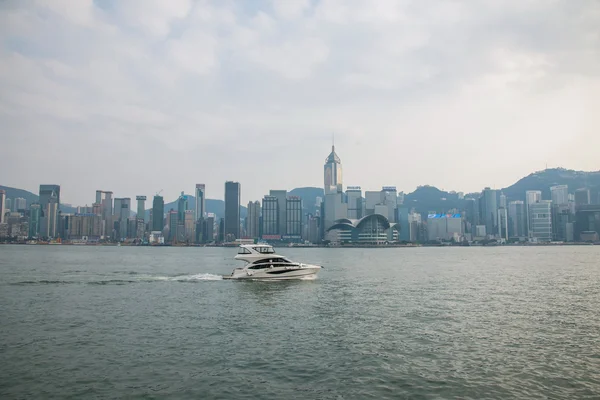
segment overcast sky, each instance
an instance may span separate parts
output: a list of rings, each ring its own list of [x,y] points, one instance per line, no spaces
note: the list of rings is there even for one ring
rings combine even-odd
[[[271,189],[323,185],[323,163],[330,150],[332,132],[344,170],[344,185],[358,185],[373,190],[389,184],[407,192],[424,183],[456,191],[479,191],[485,186],[506,187],[521,177],[546,166],[586,170],[600,170],[600,2],[595,0],[436,1],[334,0],[281,1],[95,0],[7,0],[0,2],[0,149],[0,184],[37,192],[39,183],[60,183],[64,203],[92,204],[96,189],[112,190],[117,197],[151,196],[161,189],[169,202],[183,190],[191,194],[196,183],[206,183],[208,198],[223,198],[224,180],[236,180],[242,183],[242,202],[260,198]]]

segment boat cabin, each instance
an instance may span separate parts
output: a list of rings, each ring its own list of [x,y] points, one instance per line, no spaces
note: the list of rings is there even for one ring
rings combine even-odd
[[[268,245],[241,245],[238,250],[238,254],[275,254],[275,251],[273,247]]]

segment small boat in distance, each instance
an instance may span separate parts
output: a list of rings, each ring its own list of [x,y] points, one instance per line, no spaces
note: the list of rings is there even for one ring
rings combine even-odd
[[[240,245],[235,259],[246,262],[245,267],[235,268],[231,275],[226,275],[222,277],[225,279],[243,279],[268,280],[313,279],[322,267],[317,265],[313,265],[293,262],[283,256],[276,254],[273,246],[262,244],[247,244],[245,245]]]

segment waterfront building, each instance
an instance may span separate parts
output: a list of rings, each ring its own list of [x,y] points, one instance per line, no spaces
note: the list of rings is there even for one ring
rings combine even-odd
[[[30,205],[29,212],[29,237],[33,238],[37,238],[39,236],[40,228],[41,208],[38,203],[34,203]]]
[[[99,240],[102,234],[102,216],[90,213],[84,213],[82,214],[78,214],[67,216],[67,219],[65,223],[68,238],[72,240]]]
[[[296,196],[289,196],[286,201],[286,229],[284,239],[289,240],[300,240],[302,237],[302,220],[303,222],[302,210],[303,210],[301,198]]]
[[[250,201],[247,206],[247,215],[246,232],[247,236],[254,239],[259,238],[260,230],[260,222],[261,206],[259,201]]]
[[[552,240],[552,225],[551,210],[552,202],[549,200],[539,200],[541,201],[529,205],[530,228],[531,240],[538,242],[548,242]]]
[[[322,240],[320,225],[320,217],[310,214],[307,217],[307,240],[311,243],[320,243]]]
[[[575,191],[574,197],[575,205],[576,207],[582,205],[589,205],[590,203],[590,190],[587,188],[580,188]]]
[[[41,236],[48,238],[56,238],[58,231],[58,203],[56,197],[50,197],[47,202],[45,208],[44,216],[41,223],[42,232]]]
[[[137,219],[144,221],[145,219],[145,203],[147,199],[147,197],[143,195],[138,195],[137,197],[136,195],[137,207],[137,216],[136,214]]]
[[[378,214],[370,214],[358,220],[353,220],[346,218],[339,219],[327,230],[338,232],[334,237],[337,243],[359,244],[372,245],[380,245],[398,241],[398,232],[399,226],[394,223],[390,223],[384,215]]]
[[[348,186],[346,192],[347,203],[348,211],[348,219],[358,219],[362,218],[362,210],[363,204],[362,191],[360,186]]]
[[[556,241],[573,241],[573,237],[568,234],[570,230],[574,219],[574,215],[569,204],[552,204],[552,216],[553,238]]]
[[[152,224],[151,231],[163,231],[165,225],[163,220],[164,218],[164,201],[163,196],[155,195],[153,199],[152,216]]]
[[[593,241],[594,234],[600,235],[600,205],[596,204],[594,205],[582,205],[578,207],[575,217],[574,236],[577,241]]]
[[[215,227],[215,214],[211,213],[206,213],[207,217],[205,219],[203,223],[203,239],[204,243],[210,243],[214,241]]]
[[[195,187],[195,220],[198,221],[204,218],[206,212],[205,203],[205,184],[196,184]]]
[[[5,222],[5,217],[4,215],[6,211],[6,194],[5,190],[0,190],[0,224],[6,223]]]
[[[523,201],[513,201],[509,203],[508,216],[508,233],[510,238],[524,238],[528,236],[527,232],[527,228],[525,204]]]
[[[223,237],[224,240],[229,239],[235,240],[235,239],[240,238],[240,217],[241,195],[241,186],[239,182],[227,181],[225,184],[225,213]]]
[[[538,190],[530,190],[526,192],[525,203],[526,210],[527,216],[526,214],[527,220],[527,227],[528,237],[532,237],[531,219],[530,212],[530,206],[541,201],[542,197],[542,192]]]
[[[428,241],[435,241],[440,240],[447,241],[453,240],[457,241],[461,241],[464,234],[462,215],[460,214],[429,214],[427,220],[427,225]]]
[[[398,209],[398,212],[399,240],[403,242],[407,242],[411,241],[411,228],[409,218],[410,213],[408,207],[402,207]]]

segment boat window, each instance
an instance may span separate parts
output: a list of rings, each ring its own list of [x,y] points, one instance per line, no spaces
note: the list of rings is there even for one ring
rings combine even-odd
[[[268,247],[263,246],[259,247],[253,247],[254,250],[260,253],[265,254],[271,254],[275,253],[274,249],[272,247]]]
[[[269,267],[270,266],[266,263],[257,264],[259,263],[253,265],[247,268],[253,270],[260,269],[264,269]]]
[[[238,254],[251,254],[251,252],[246,248],[239,248],[238,250]]]

